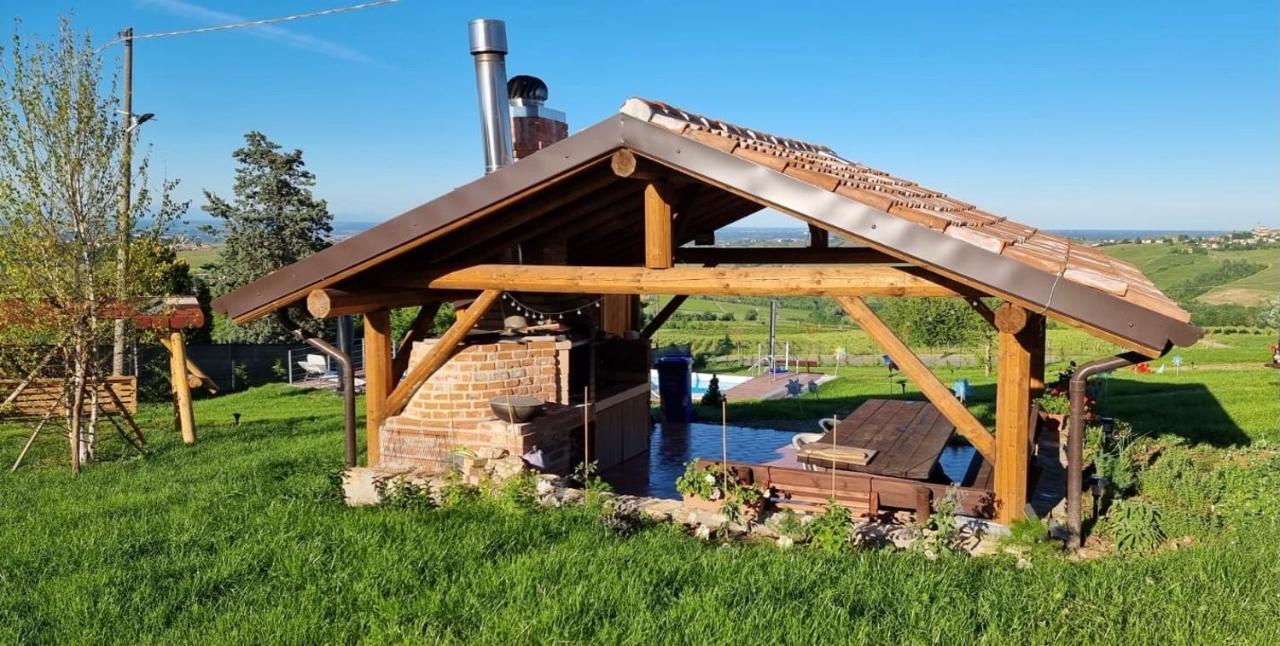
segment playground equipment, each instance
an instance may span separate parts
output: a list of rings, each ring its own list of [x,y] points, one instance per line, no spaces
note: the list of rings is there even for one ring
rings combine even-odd
[[[73,472],[78,472],[82,458],[91,457],[90,449],[99,419],[108,420],[128,445],[142,454],[145,439],[133,416],[137,409],[137,376],[90,377],[85,379],[81,410],[75,411],[75,380],[68,375],[41,376],[64,347],[55,345],[20,379],[0,380],[0,387],[9,393],[0,408],[0,419],[33,420],[33,429],[12,466],[11,472],[19,467],[37,437],[53,418],[62,416],[68,430]],[[170,354],[170,384],[173,395],[175,423],[186,444],[196,442],[196,428],[191,402],[191,388],[203,387],[211,393],[217,393],[217,385],[186,356],[184,329],[201,327],[204,322],[203,313],[195,297],[171,297],[157,300],[142,307],[119,307],[98,314],[104,318],[131,320],[139,330],[154,330],[161,335],[159,341]],[[71,420],[74,412],[87,419],[87,438]]]

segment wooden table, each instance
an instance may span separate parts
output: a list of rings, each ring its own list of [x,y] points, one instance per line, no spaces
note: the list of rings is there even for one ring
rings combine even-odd
[[[825,446],[835,445],[875,450],[876,454],[866,466],[835,462],[834,468],[886,476],[919,480],[927,480],[955,428],[930,402],[872,399],[864,403],[816,443]],[[832,468],[831,460],[806,457],[802,452],[796,456],[798,460],[819,467]]]

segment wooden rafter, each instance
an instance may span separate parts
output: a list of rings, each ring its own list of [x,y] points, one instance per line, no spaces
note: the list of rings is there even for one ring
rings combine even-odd
[[[976,296],[972,296],[964,299],[979,316],[982,317],[994,330],[996,327],[995,316],[994,311]]]
[[[954,290],[908,269],[878,266],[806,267],[740,267],[728,268],[674,267],[670,269],[655,269],[628,267],[488,264],[468,267],[448,272],[428,280],[426,286],[435,289],[480,290],[496,289],[549,293],[730,295],[755,296],[958,296]],[[414,286],[411,280],[400,286]]]
[[[358,288],[346,289],[325,288],[313,290],[307,297],[307,312],[316,318],[328,318],[356,314],[362,314],[383,309],[394,309],[469,297],[468,293],[421,289],[396,289]]]
[[[433,330],[434,319],[442,304],[440,301],[421,306],[415,318],[397,345],[392,364],[392,389],[397,385],[401,377],[407,370],[414,342],[427,338]]]
[[[654,317],[644,328],[640,333],[641,338],[648,340],[656,333],[687,299],[688,295],[676,295],[660,310],[656,313]]]
[[[382,413],[387,417],[398,415],[403,410],[417,390],[442,366],[451,358],[466,335],[497,301],[503,292],[501,289],[485,289],[470,307],[458,312],[456,320],[427,353],[423,360],[413,367],[387,398],[387,403]]]
[[[814,249],[826,249],[830,247],[829,238],[829,232],[825,229],[816,225],[808,224],[809,236],[809,248]]]
[[[974,417],[954,395],[866,304],[861,298],[854,296],[836,299],[853,320],[867,333],[918,387],[921,391],[974,447],[986,459],[995,465],[997,456],[996,440],[981,422]]]
[[[902,264],[900,260],[876,250],[863,247],[843,247],[821,248],[797,247],[693,247],[676,250],[676,259],[678,263],[757,264]]]

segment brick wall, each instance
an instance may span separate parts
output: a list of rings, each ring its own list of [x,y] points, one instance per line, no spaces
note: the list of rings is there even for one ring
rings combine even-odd
[[[492,447],[522,455],[536,447],[558,459],[562,452],[567,458],[567,439],[558,437],[556,429],[562,426],[553,414],[544,415],[527,424],[505,424],[495,419],[489,404],[490,400],[501,395],[528,395],[550,402],[568,402],[568,355],[570,343],[547,337],[527,337],[492,343],[472,345],[462,350],[431,377],[414,395],[402,415],[387,420],[380,433],[382,464],[388,466],[409,466],[444,471],[451,453],[458,447],[474,450]],[[435,341],[429,340],[414,344],[409,366],[416,365]]]
[[[513,149],[514,155],[517,160],[523,159],[545,147],[564,139],[568,136],[568,128],[567,123],[540,116],[524,117],[513,116],[512,120],[513,138]]]

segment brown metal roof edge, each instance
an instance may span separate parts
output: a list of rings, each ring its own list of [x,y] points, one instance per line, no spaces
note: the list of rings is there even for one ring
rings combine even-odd
[[[426,242],[446,227],[547,183],[581,170],[621,147],[621,123],[616,115],[513,164],[454,189],[444,195],[412,209],[359,234],[278,270],[214,300],[212,305],[215,310],[243,323],[305,298],[312,289],[325,286],[372,262],[406,252]]]
[[[1019,300],[1036,311],[1068,319],[1125,340],[1132,349],[1158,353],[1169,344],[1187,346],[1200,338],[1199,328],[1088,287],[902,219],[680,135],[665,128],[622,114],[625,146],[650,159],[778,209],[828,227],[832,232],[860,239],[886,253],[925,266],[961,282]]]

